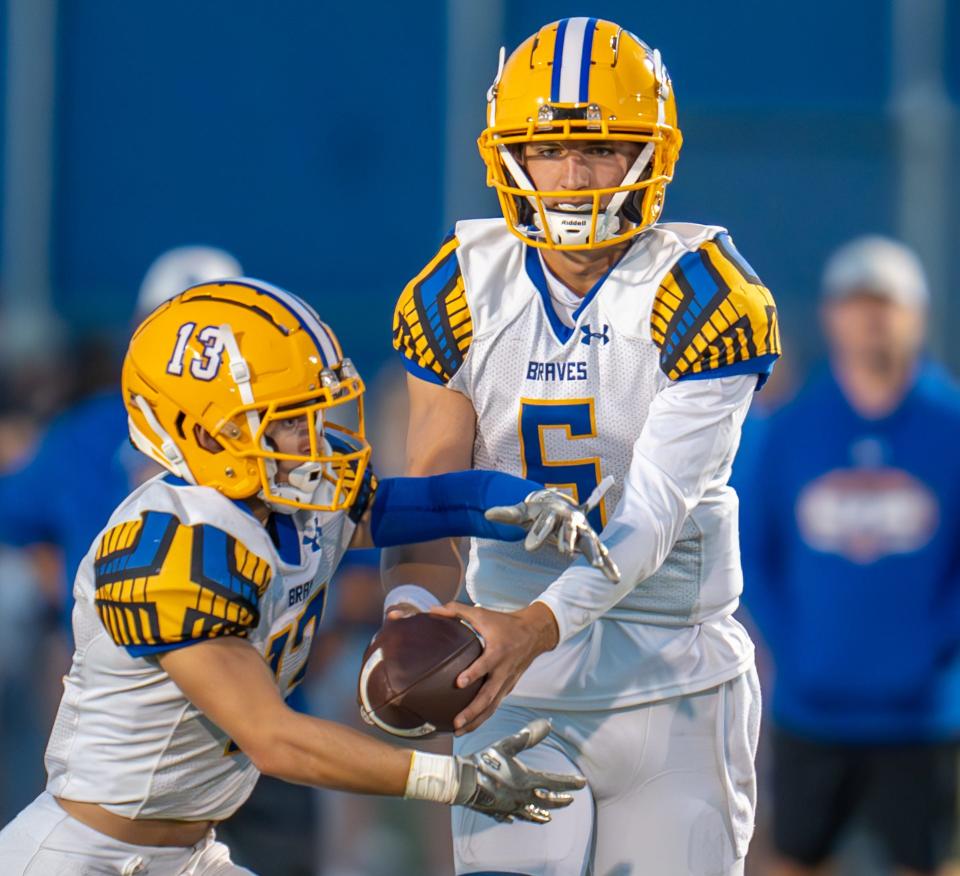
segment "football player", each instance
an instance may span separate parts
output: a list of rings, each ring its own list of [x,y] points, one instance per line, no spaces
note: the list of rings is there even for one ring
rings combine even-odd
[[[477,807],[498,817],[548,822],[551,809],[568,805],[583,779],[527,770],[514,756],[543,737],[547,724],[534,722],[475,756],[449,757],[396,748],[338,725],[293,712],[283,700],[303,677],[330,579],[345,549],[452,531],[520,538],[522,528],[486,522],[481,512],[510,492],[516,502],[540,485],[492,472],[468,472],[440,478],[375,480],[363,427],[363,383],[331,331],[301,299],[260,281],[242,279],[193,286],[150,314],[131,338],[121,383],[132,442],[167,471],[140,486],[118,506],[78,568],[73,619],[76,650],[46,754],[48,789],[0,833],[0,873],[50,876],[86,872],[173,874],[241,873],[212,829],[244,803],[261,772],[293,782]],[[563,548],[596,539],[572,505],[563,525],[550,505],[541,526],[561,534]]]
[[[394,319],[394,343],[409,370],[409,474],[426,475],[468,467],[493,467],[568,490],[579,501],[611,474],[617,484],[590,514],[622,576],[616,585],[585,563],[549,556],[527,556],[515,545],[473,538],[467,573],[468,592],[477,606],[448,605],[440,612],[469,619],[486,639],[484,655],[462,674],[460,684],[490,674],[476,698],[460,716],[455,752],[472,754],[539,715],[553,719],[548,741],[522,758],[539,769],[583,772],[590,788],[540,833],[461,809],[452,816],[458,874],[731,874],[741,872],[753,825],[759,704],[752,643],[733,615],[741,591],[736,496],[727,484],[746,410],[780,352],[775,306],[770,294],[721,226],[658,223],[681,144],[673,86],[659,52],[616,24],[593,18],[571,18],[545,25],[504,60],[488,93],[487,124],[478,144],[504,218],[458,222],[435,256],[401,293]],[[430,581],[431,589],[387,595],[390,613],[401,615],[451,599],[457,576],[456,559],[442,543],[392,551],[384,563],[388,585]],[[530,511],[523,503],[492,513],[497,520],[524,521]]]

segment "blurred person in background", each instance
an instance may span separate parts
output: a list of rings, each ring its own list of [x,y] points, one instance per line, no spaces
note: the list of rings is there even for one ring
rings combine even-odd
[[[948,853],[956,806],[958,740],[960,736],[960,457],[955,450],[960,427],[960,394],[944,373],[922,355],[929,294],[923,270],[913,252],[893,240],[866,236],[841,247],[828,262],[823,276],[821,313],[830,365],[811,379],[794,400],[770,417],[741,504],[746,603],[773,657],[773,831],[778,860],[770,872],[783,876],[820,873],[854,816],[874,834],[899,874],[935,874]]]
[[[34,690],[37,684],[36,667],[40,661],[46,637],[36,631],[45,628],[44,619],[48,610],[47,593],[37,572],[30,552],[0,545],[0,823],[30,801],[42,781],[42,740],[34,730],[41,719],[38,713],[45,711]],[[28,411],[10,404],[7,389],[3,387],[0,406],[0,467],[7,467],[27,453],[36,439],[37,421]]]
[[[61,611],[62,627],[69,632],[72,597],[70,592],[74,574],[103,522],[133,487],[160,470],[131,446],[128,436],[127,418],[119,390],[119,362],[105,363],[98,358],[98,378],[92,382],[88,392],[56,417],[39,440],[34,453],[0,476],[0,543],[21,546],[40,543],[56,545],[63,553],[64,577]],[[243,274],[239,262],[224,250],[203,246],[183,246],[165,252],[151,264],[140,287],[133,316],[133,326],[171,296],[196,283]],[[65,466],[65,459],[78,463]]]

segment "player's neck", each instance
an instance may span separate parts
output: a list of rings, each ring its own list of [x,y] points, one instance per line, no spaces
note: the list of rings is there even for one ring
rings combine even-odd
[[[256,497],[252,497],[244,500],[250,511],[253,515],[262,525],[266,525],[271,513],[270,509],[264,501]]]
[[[544,249],[540,250],[545,264],[552,274],[579,297],[584,297],[596,284],[623,256],[629,247],[631,242],[596,250],[574,251],[570,252]]]

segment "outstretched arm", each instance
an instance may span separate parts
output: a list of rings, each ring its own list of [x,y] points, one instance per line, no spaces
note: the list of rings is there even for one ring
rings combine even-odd
[[[267,664],[251,644],[235,636],[225,636],[162,653],[158,661],[190,701],[234,740],[260,771],[291,782],[354,792],[399,796],[467,806],[505,818],[516,817],[539,822],[549,821],[549,809],[565,806],[573,800],[568,792],[583,787],[584,780],[577,776],[565,776],[529,771],[514,756],[544,738],[548,727],[530,727],[483,752],[484,757],[461,758],[429,754],[395,747],[343,726],[294,712],[283,702]]]
[[[224,636],[160,654],[159,662],[189,700],[229,736],[261,772],[292,782],[355,792],[403,795],[410,764],[410,752],[383,743],[341,725],[303,715],[289,708],[281,697],[270,669],[258,651],[248,642],[236,636]]]
[[[601,499],[603,489],[599,489],[581,507],[560,492],[544,489],[539,483],[500,472],[475,470],[442,473],[438,470],[455,461],[468,466],[472,453],[474,425],[472,404],[461,395],[411,377],[411,394],[419,400],[420,418],[411,417],[411,470],[428,472],[429,476],[382,479],[362,527],[357,532],[351,546],[372,545],[391,548],[415,543],[419,547],[390,552],[385,565],[386,577],[397,576],[398,557],[407,557],[414,566],[418,559],[428,559],[447,569],[448,548],[438,539],[465,536],[512,541],[524,538],[526,550],[537,550],[549,541],[561,555],[571,556],[580,551],[612,580],[618,580],[617,570],[587,519],[590,508]],[[419,607],[423,608],[430,597],[423,595]],[[440,412],[441,422],[432,421]],[[457,563],[457,584],[460,569]]]
[[[660,567],[675,544],[688,513],[699,503],[708,487],[725,474],[739,442],[740,430],[756,386],[756,374],[672,383],[661,392],[651,406],[648,418],[634,447],[633,458],[620,503],[601,534],[613,560],[621,571],[621,580],[615,584],[581,559],[570,566],[525,610],[526,616],[518,619],[519,612],[502,613],[450,603],[434,612],[464,618],[476,628],[487,644],[483,654],[457,680],[463,688],[485,675],[489,677],[470,705],[454,720],[459,732],[469,732],[488,718],[535,657],[574,635],[606,612]],[[557,631],[552,641],[547,632],[552,621]]]

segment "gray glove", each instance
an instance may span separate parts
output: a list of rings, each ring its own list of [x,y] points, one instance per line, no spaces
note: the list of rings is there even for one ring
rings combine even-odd
[[[531,770],[516,758],[517,753],[532,747],[544,739],[550,731],[550,722],[544,719],[536,719],[516,734],[506,737],[470,756],[454,758],[458,768],[460,785],[454,804],[463,805],[492,816],[501,821],[512,821],[514,817],[538,823],[547,823],[552,818],[548,810],[568,806],[574,798],[568,791],[584,788],[586,781],[583,776],[558,774]]]
[[[529,551],[537,550],[547,541],[553,542],[562,556],[572,556],[576,552],[583,553],[592,566],[602,571],[611,582],[616,583],[621,579],[619,569],[587,519],[587,515],[600,501],[613,482],[613,477],[607,476],[594,490],[585,502],[579,505],[564,493],[550,489],[534,491],[518,504],[510,506],[495,506],[486,510],[485,518],[493,522],[517,525],[528,530],[523,546]]]

